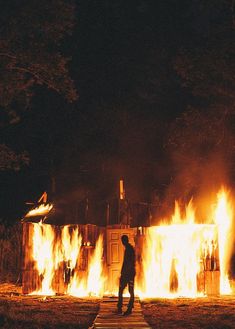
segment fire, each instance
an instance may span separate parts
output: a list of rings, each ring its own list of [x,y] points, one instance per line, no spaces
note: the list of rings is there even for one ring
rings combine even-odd
[[[175,210],[170,221],[164,220],[160,225],[147,228],[142,240],[142,262],[138,264],[140,273],[137,284],[139,297],[164,297],[173,298],[178,296],[193,297],[204,296],[207,292],[205,285],[206,280],[211,280],[220,294],[230,294],[231,290],[229,278],[229,265],[232,253],[232,238],[231,234],[233,221],[233,208],[229,193],[223,187],[217,195],[216,204],[211,204],[212,214],[207,214],[208,220],[202,225],[196,217],[196,212],[192,199],[184,209],[176,201]],[[33,223],[32,250],[32,260],[38,276],[36,280],[38,288],[32,294],[53,295],[60,292],[79,297],[92,296],[103,296],[106,278],[104,274],[104,264],[103,253],[104,243],[102,234],[94,241],[88,241],[88,235],[82,232],[76,225],[72,226],[66,225],[62,227],[57,227],[41,223]],[[27,217],[45,213],[51,210],[52,205],[42,205],[28,213]]]
[[[41,285],[40,289],[33,292],[32,294],[41,295],[53,295],[57,292],[55,288],[56,273],[61,276],[64,286],[64,293],[76,296],[87,296],[91,295],[100,296],[103,292],[103,288],[104,280],[102,270],[103,241],[102,236],[99,236],[94,251],[89,258],[87,271],[81,271],[79,268],[79,258],[82,247],[82,237],[78,230],[78,227],[64,226],[61,230],[61,232],[56,231],[54,226],[41,223],[33,224],[33,247],[32,256],[41,281]]]
[[[63,256],[63,259],[59,259],[64,261],[68,263],[69,269],[70,267],[72,271],[76,268],[77,260],[79,255],[82,242],[82,238],[79,234],[78,232],[78,228],[74,229],[70,235],[69,226],[64,226],[62,230],[62,246],[58,246],[63,248],[61,248]],[[57,255],[60,255],[60,252],[58,250]]]
[[[93,255],[90,256],[89,261],[89,269],[87,275],[81,279],[80,279],[78,275],[75,276],[70,286],[69,290],[69,294],[75,296],[79,297],[90,296],[100,296],[103,294],[104,284],[104,280],[101,261],[103,252],[103,240],[102,236],[99,236],[96,245]]]
[[[229,234],[231,229],[233,215],[231,206],[228,200],[228,193],[222,190],[218,194],[217,201],[217,205],[213,216],[215,220],[212,224],[197,224],[195,221],[195,212],[193,207],[192,199],[186,208],[183,217],[178,203],[175,204],[175,211],[170,225],[164,224],[149,228],[147,233],[143,256],[143,268],[144,278],[142,296],[149,297],[170,297],[181,296],[194,297],[202,295],[204,293],[198,290],[198,276],[206,271],[214,271],[219,270],[218,257],[220,263],[220,294],[227,294],[231,292],[228,277],[228,264],[231,253]],[[216,256],[219,247],[219,257]]]
[[[34,224],[33,247],[33,258],[36,262],[39,274],[42,278],[42,286],[40,291],[36,291],[35,294],[46,295],[54,295],[52,287],[52,280],[54,269],[54,265],[53,248],[55,237],[53,229],[50,225],[46,225],[41,223],[37,224]]]
[[[233,213],[233,209],[228,197],[228,193],[223,189],[217,194],[217,200],[218,200],[216,209],[215,214],[215,219],[218,229],[219,256],[220,260],[220,294],[228,294],[232,293],[228,277],[228,271],[229,261],[231,254],[231,234]]]
[[[104,279],[102,277],[102,263],[99,261],[102,259],[103,249],[103,238],[100,236],[97,242],[94,254],[91,259],[90,264],[87,282],[87,288],[89,293],[92,294],[97,295],[101,295],[103,291],[102,291],[104,283]]]
[[[51,204],[41,204],[41,205],[31,210],[27,213],[25,217],[31,217],[35,216],[46,215],[53,207],[53,205]]]

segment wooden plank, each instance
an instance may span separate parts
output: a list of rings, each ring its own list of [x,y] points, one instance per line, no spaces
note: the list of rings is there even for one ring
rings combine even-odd
[[[122,323],[122,327],[131,326],[137,326],[135,325],[141,326],[145,326],[146,324],[146,322],[144,321],[141,322],[137,321],[132,321],[126,320],[125,323]],[[117,322],[115,321],[104,322],[100,321],[102,322],[96,322],[96,326],[103,325],[105,325],[107,327],[111,326],[115,327],[116,326],[120,326],[120,321]]]
[[[219,295],[220,291],[220,272],[218,271],[205,271],[205,292],[207,296],[215,295]]]
[[[137,329],[135,328],[141,329],[146,328],[144,329],[148,329],[151,327],[147,326],[139,325],[138,324],[128,325],[127,324],[123,325],[124,324],[113,325],[113,323],[111,323],[106,326],[102,325],[95,326],[94,328],[97,329],[108,329],[112,328],[119,329]]]

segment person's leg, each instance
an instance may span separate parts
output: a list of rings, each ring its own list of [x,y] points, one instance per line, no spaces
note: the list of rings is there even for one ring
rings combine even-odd
[[[121,313],[122,309],[123,301],[123,292],[127,284],[126,280],[125,280],[121,277],[119,282],[119,286],[118,301],[117,307],[119,312]]]
[[[131,314],[133,306],[134,306],[134,279],[131,279],[128,283],[128,288],[130,296],[129,303],[128,302],[127,312],[126,310],[125,315]]]

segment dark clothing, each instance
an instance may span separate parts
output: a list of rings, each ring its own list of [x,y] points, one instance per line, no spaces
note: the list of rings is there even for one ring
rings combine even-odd
[[[121,277],[132,279],[134,279],[136,273],[135,270],[135,251],[132,245],[128,243],[125,247],[125,249],[123,263],[121,271]]]
[[[118,309],[121,309],[123,304],[123,292],[127,285],[128,285],[128,289],[130,296],[130,297],[127,309],[130,310],[133,308],[134,302],[134,278],[132,279],[126,279],[121,277],[120,280],[119,287],[118,302],[118,306],[117,304]]]
[[[123,292],[126,286],[128,285],[128,289],[130,294],[130,298],[128,306],[128,310],[132,310],[134,303],[134,280],[136,272],[135,269],[135,251],[133,247],[128,243],[125,247],[125,249],[123,263],[121,271],[121,274],[119,286],[118,305],[117,304],[118,309],[122,309],[123,299]]]

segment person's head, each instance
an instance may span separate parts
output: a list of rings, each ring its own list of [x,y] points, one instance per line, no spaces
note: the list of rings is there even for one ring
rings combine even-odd
[[[129,240],[127,235],[122,235],[121,240],[123,245],[126,246],[128,244]]]

